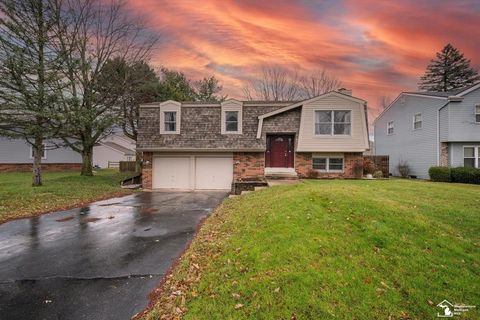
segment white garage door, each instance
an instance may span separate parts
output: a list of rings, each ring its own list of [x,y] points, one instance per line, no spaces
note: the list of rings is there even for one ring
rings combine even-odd
[[[190,189],[190,157],[158,157],[154,158],[153,169],[153,179],[152,184],[153,188],[185,189]]]
[[[233,162],[232,157],[196,157],[195,176],[195,189],[231,189],[231,186],[233,174]]]
[[[171,189],[224,190],[231,189],[231,185],[233,178],[233,160],[231,155],[219,156],[186,155],[184,156],[163,156],[155,157],[153,163],[153,175],[152,188],[158,188]]]

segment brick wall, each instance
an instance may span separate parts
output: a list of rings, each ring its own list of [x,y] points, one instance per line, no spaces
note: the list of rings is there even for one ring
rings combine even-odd
[[[153,158],[151,152],[143,152],[143,156],[142,177],[142,188],[145,189],[152,189],[152,162]]]
[[[363,163],[363,157],[362,153],[344,153],[344,172],[321,172],[317,171],[317,178],[361,178],[361,176],[356,176],[354,170],[356,163]],[[297,173],[300,178],[307,178],[311,177],[312,163],[312,153],[296,153],[295,164],[295,169]]]
[[[442,142],[440,146],[440,166],[447,166],[449,165],[448,154],[449,149],[448,147],[448,143]]]
[[[262,177],[262,179],[264,175],[265,159],[265,154],[262,152],[238,152],[233,154],[234,170],[234,180],[240,180],[256,178]]]
[[[300,178],[305,178],[309,177],[309,172],[311,171],[312,167],[312,153],[296,153],[295,156],[295,169],[297,173]]]
[[[46,164],[41,164],[42,171],[81,171],[81,163],[48,163]],[[32,171],[32,163],[0,163],[0,172],[27,172]]]

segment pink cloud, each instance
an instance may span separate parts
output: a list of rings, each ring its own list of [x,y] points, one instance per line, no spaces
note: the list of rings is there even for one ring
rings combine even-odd
[[[480,18],[480,6],[473,1],[387,1],[363,0],[317,3],[301,1],[259,1],[209,0],[197,1],[133,0],[128,3],[132,10],[144,16],[148,25],[162,34],[162,42],[152,59],[154,63],[182,71],[195,78],[215,74],[223,83],[225,92],[234,97],[242,98],[242,88],[246,79],[253,77],[263,64],[275,64],[300,72],[323,68],[335,74],[348,87],[352,88],[355,94],[369,101],[371,121],[378,113],[378,97],[385,95],[395,97],[401,90],[415,90],[418,81],[430,59],[447,43],[451,42],[467,55],[475,66],[480,66],[480,40],[480,28],[474,28]]]

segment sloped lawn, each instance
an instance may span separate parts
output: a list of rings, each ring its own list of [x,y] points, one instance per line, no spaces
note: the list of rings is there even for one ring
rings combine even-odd
[[[43,172],[43,186],[37,187],[31,187],[31,172],[0,173],[0,224],[9,220],[37,215],[43,213],[77,206],[97,200],[118,195],[127,194],[131,192],[120,188],[120,181],[130,174],[120,173],[115,170],[100,170],[92,177],[82,177],[79,172],[72,171],[60,172]]]
[[[462,315],[459,319],[478,319],[480,303],[480,186],[400,180],[386,181],[307,181],[297,185],[272,188],[225,201],[206,222],[193,242],[164,284],[155,293],[154,306],[145,317],[149,319],[157,319],[181,317],[185,319],[435,319],[441,310],[435,305],[445,299],[458,304],[477,305],[477,308]]]

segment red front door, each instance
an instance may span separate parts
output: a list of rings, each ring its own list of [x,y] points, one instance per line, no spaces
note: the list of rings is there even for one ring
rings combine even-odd
[[[273,135],[267,137],[267,144],[266,161],[267,167],[293,167],[293,136],[289,135]]]

